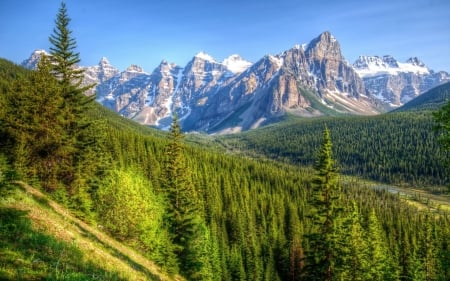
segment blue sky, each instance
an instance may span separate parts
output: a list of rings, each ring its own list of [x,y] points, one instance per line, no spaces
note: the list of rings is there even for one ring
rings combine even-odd
[[[360,55],[391,55],[403,62],[411,56],[417,56],[432,69],[450,71],[450,0],[339,0],[296,0],[198,0],[194,1],[184,0],[159,1],[149,0],[66,0],[69,15],[72,20],[70,27],[77,42],[83,65],[95,65],[104,55],[116,67],[123,70],[131,64],[138,64],[150,73],[163,59],[184,66],[197,52],[204,51],[220,61],[232,54],[240,54],[243,58],[255,62],[267,54],[277,54],[298,44],[307,43],[324,31],[329,31],[339,40],[344,57],[351,63]],[[0,0],[0,56],[18,63],[25,59],[36,49],[49,49],[48,37],[52,32],[56,15],[60,6],[61,0]]]

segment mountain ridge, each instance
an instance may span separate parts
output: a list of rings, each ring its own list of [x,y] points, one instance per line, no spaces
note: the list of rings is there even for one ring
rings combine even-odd
[[[429,89],[450,80],[450,75],[444,71],[436,72],[429,69],[416,57],[410,58],[406,63],[401,63],[391,56],[361,56],[352,65],[345,60],[338,41],[330,32],[324,32],[307,44],[297,45],[276,55],[267,55],[252,64],[235,54],[219,62],[203,51],[198,53],[183,67],[163,60],[152,72],[148,73],[138,66],[132,65],[122,72],[112,66],[106,58],[102,58],[97,66],[85,67],[85,84],[98,84],[89,94],[96,92],[98,102],[126,117],[133,119],[143,124],[163,129],[168,128],[173,114],[177,114],[182,122],[183,128],[188,131],[221,132],[236,132],[256,128],[271,121],[288,112],[300,116],[313,116],[343,114],[372,115],[381,113],[398,107]],[[23,66],[32,66],[38,54],[34,54],[28,61],[24,61]]]

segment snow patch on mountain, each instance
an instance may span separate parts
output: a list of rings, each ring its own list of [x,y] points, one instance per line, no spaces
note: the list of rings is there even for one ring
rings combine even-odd
[[[410,58],[406,63],[401,63],[391,56],[385,56],[381,57],[377,56],[360,56],[353,65],[353,67],[360,77],[364,78],[369,77],[377,76],[385,74],[388,75],[397,75],[400,73],[402,73],[430,74],[429,69],[421,62],[416,58]]]
[[[202,59],[206,61],[213,62],[215,63],[216,61],[213,57],[206,53],[202,51],[198,53],[194,56],[201,59]]]
[[[222,64],[225,65],[228,70],[236,74],[237,73],[241,73],[248,69],[252,64],[251,62],[245,60],[240,56],[236,54],[234,54],[223,60]]]
[[[133,64],[129,66],[126,70],[126,72],[136,73],[149,74],[145,72],[142,67],[141,67],[137,65]]]
[[[284,62],[284,61],[283,57],[276,56],[270,55],[269,54],[269,59],[276,64],[277,68],[277,71],[281,68]]]

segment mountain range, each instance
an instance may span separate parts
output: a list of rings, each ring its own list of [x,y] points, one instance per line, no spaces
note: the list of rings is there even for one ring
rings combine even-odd
[[[83,67],[85,76],[84,83],[97,85],[89,94],[95,93],[98,102],[124,116],[143,124],[165,129],[170,125],[173,113],[177,115],[185,131],[198,131],[210,133],[230,133],[252,129],[271,122],[288,113],[301,116],[340,115],[345,114],[374,115],[397,108],[430,89],[446,82],[450,81],[450,75],[443,71],[436,72],[430,69],[417,58],[411,58],[402,64],[391,56],[360,56],[353,65],[346,61],[342,53],[339,42],[330,32],[324,32],[307,44],[297,45],[276,55],[267,55],[254,63],[249,62],[237,55],[233,55],[220,62],[204,52],[197,53],[184,67],[163,60],[151,73],[147,73],[140,66],[132,65],[123,72],[112,66],[106,58],[102,58],[98,65]],[[33,53],[22,65],[29,68],[35,68],[39,57],[46,52],[41,50]]]

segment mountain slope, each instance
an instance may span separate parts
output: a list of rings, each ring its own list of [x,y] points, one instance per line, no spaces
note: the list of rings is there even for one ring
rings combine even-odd
[[[396,108],[412,100],[428,90],[450,80],[450,75],[446,72],[442,71],[438,72],[431,70],[421,61],[415,57],[409,59],[405,62],[401,63],[391,56],[386,55],[382,57],[374,56],[360,56],[353,66],[359,75],[363,80],[369,95],[377,99],[386,105],[388,109]]]
[[[393,111],[406,111],[429,110],[438,110],[443,106],[450,101],[450,81],[448,83],[441,85],[430,90],[407,103],[403,106]]]
[[[136,252],[114,240],[105,234],[71,215],[69,211],[34,188],[19,181],[16,185],[22,188],[15,187],[9,196],[3,196],[0,206],[2,221],[0,228],[1,235],[5,235],[4,228],[12,230],[10,223],[22,227],[13,239],[15,243],[7,237],[2,236],[2,241],[0,248],[2,265],[12,265],[0,268],[0,279],[5,280],[30,280],[50,278],[69,280],[96,280],[100,279],[105,280],[173,280],[178,278],[173,279],[161,273],[157,266]],[[39,243],[35,245],[32,239],[39,239]],[[29,249],[21,249],[28,245]],[[13,235],[14,231],[8,234]],[[9,247],[7,243],[12,243]]]
[[[193,109],[199,114],[188,117],[184,123],[186,130],[197,130],[211,132],[235,132],[249,130],[270,122],[289,112],[296,115],[305,116],[311,116],[345,114],[375,114],[379,112],[370,99],[365,94],[364,84],[353,69],[344,59],[338,42],[329,32],[325,32],[310,42],[307,47],[296,46],[278,55],[267,55],[238,76],[233,78],[229,81],[213,95],[209,97],[208,102]]]
[[[433,119],[429,111],[389,113],[375,116],[355,116],[337,117],[301,118],[290,116],[287,120],[272,125],[242,133],[217,137],[218,142],[223,144],[230,151],[242,151],[256,157],[266,157],[299,165],[313,165],[320,138],[325,126],[329,128],[332,138],[333,150],[340,172],[386,183],[416,185],[422,188],[431,185],[445,185],[447,170],[444,164],[448,156],[437,140],[437,132],[433,131],[434,124]]]
[[[98,102],[126,117],[143,124],[167,130],[173,114],[177,114],[182,124],[184,130],[214,133],[239,132],[255,128],[273,122],[286,114],[292,114],[300,116],[371,115],[382,113],[400,106],[432,88],[450,80],[450,75],[444,71],[434,72],[417,58],[412,58],[402,64],[390,56],[362,56],[353,64],[349,64],[344,57],[338,41],[330,32],[324,32],[307,44],[297,45],[276,55],[267,55],[252,64],[237,55],[233,55],[220,62],[204,52],[197,53],[184,67],[164,60],[149,74],[137,65],[132,65],[124,71],[120,71],[110,64],[106,58],[102,58],[97,66],[83,67],[85,71],[84,85],[97,84],[87,94],[96,93]],[[38,50],[22,64],[27,67],[35,67],[39,58],[46,51]]]

